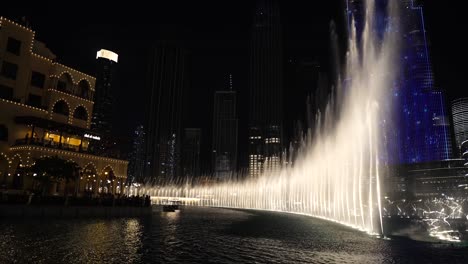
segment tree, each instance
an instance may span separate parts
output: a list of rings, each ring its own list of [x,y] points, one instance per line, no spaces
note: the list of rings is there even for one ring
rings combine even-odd
[[[59,158],[57,155],[52,157],[44,157],[37,159],[35,163],[31,168],[31,170],[34,174],[37,180],[41,183],[42,193],[44,195],[52,182],[56,182],[65,181],[67,186],[71,180],[76,181],[79,176],[79,172],[80,168],[77,163]],[[65,195],[68,196],[68,190],[69,189],[65,188]]]

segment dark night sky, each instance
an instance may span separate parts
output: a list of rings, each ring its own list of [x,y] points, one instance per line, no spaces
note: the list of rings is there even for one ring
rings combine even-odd
[[[119,85],[116,89],[116,132],[123,136],[128,135],[137,124],[143,122],[144,102],[145,98],[143,93],[146,60],[144,51],[152,41],[170,38],[178,39],[189,49],[192,68],[190,95],[192,99],[186,127],[201,127],[206,136],[211,134],[213,91],[227,87],[228,73],[234,73],[234,88],[239,94],[239,109],[245,109],[248,102],[247,77],[250,30],[254,1],[159,1],[143,2],[116,4],[116,2],[104,4],[83,4],[71,7],[64,2],[60,4],[42,2],[26,9],[20,5],[7,7],[2,3],[1,15],[11,19],[26,15],[36,33],[36,38],[44,42],[58,57],[61,62],[84,72],[94,74],[95,53],[102,47],[119,53]],[[432,45],[431,52],[437,85],[446,90],[449,99],[459,96],[468,96],[466,65],[468,61],[466,43],[458,39],[466,31],[461,19],[465,9],[447,5],[446,1],[425,0],[426,25]],[[285,58],[296,58],[309,57],[318,59],[322,65],[327,65],[329,58],[329,22],[334,19],[339,26],[343,25],[342,10],[342,0],[315,1],[281,1],[281,6],[285,52]],[[239,111],[241,123],[246,122],[247,112]],[[7,1],[11,4],[16,1]]]

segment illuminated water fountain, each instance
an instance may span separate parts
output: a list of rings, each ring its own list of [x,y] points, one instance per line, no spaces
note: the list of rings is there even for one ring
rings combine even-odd
[[[269,210],[305,214],[335,221],[361,229],[371,233],[382,233],[381,206],[381,191],[380,158],[385,151],[382,146],[382,121],[386,118],[382,107],[385,96],[392,86],[394,67],[392,61],[396,56],[396,47],[392,30],[387,30],[383,38],[377,39],[374,22],[374,0],[367,0],[364,27],[360,41],[357,41],[356,30],[351,30],[344,74],[346,80],[346,87],[338,87],[323,116],[321,127],[304,139],[299,156],[292,166],[286,165],[278,172],[265,172],[260,178],[241,181],[232,181],[217,185],[193,187],[179,187],[147,188],[145,192],[155,197],[187,197],[189,203],[207,206]],[[396,12],[394,6],[388,6],[388,12]],[[342,83],[340,77],[336,83]],[[314,138],[313,142],[306,138]]]

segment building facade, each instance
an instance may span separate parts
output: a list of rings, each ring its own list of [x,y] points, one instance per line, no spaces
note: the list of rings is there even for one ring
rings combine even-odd
[[[439,197],[446,196],[465,197],[468,193],[468,179],[466,176],[468,173],[468,168],[464,167],[464,159],[454,159],[449,160],[412,164],[407,166],[406,171],[409,184],[409,189],[414,197],[418,198],[427,197]]]
[[[468,139],[468,98],[458,98],[460,99],[453,100],[451,105],[452,107],[452,117],[455,135],[456,146],[457,148],[458,154],[460,154],[461,148],[462,143]]]
[[[176,177],[181,175],[180,162],[180,154],[182,142],[182,123],[183,103],[188,84],[187,73],[186,51],[174,45],[164,43],[160,43],[151,50],[149,58],[148,77],[148,93],[146,132],[146,152],[147,160],[145,164],[145,177],[154,184],[161,184],[170,183],[174,181]]]
[[[236,173],[237,167],[237,156],[238,120],[236,116],[236,92],[232,90],[232,86],[229,91],[216,91],[214,97],[213,136],[212,162],[214,170],[214,175],[217,180],[226,180],[231,178]]]
[[[127,161],[95,155],[91,142],[101,140],[100,136],[94,134],[90,129],[94,104],[95,78],[56,62],[55,56],[44,44],[34,39],[35,32],[28,28],[1,17],[0,22],[0,149],[0,188],[32,189],[35,183],[34,176],[27,172],[27,168],[33,165],[36,159],[46,156],[55,156],[76,162],[80,167],[81,178],[77,182],[79,193],[122,193],[127,175]],[[63,191],[65,187],[61,182],[51,193]]]
[[[258,177],[264,170],[275,171],[279,169],[282,146],[282,130],[283,108],[282,96],[283,82],[283,67],[282,34],[278,1],[273,1],[259,0],[255,10],[254,21],[252,29],[250,71],[249,147],[249,173],[250,177]]]

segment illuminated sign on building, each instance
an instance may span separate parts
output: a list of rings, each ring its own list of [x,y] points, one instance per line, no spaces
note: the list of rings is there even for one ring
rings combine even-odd
[[[97,54],[96,59],[101,58],[105,58],[109,60],[113,61],[117,63],[118,61],[118,54],[108,50],[102,49],[97,52]]]
[[[96,136],[88,134],[84,134],[84,137],[87,138],[88,138],[96,140],[100,140],[101,138],[98,136]]]

